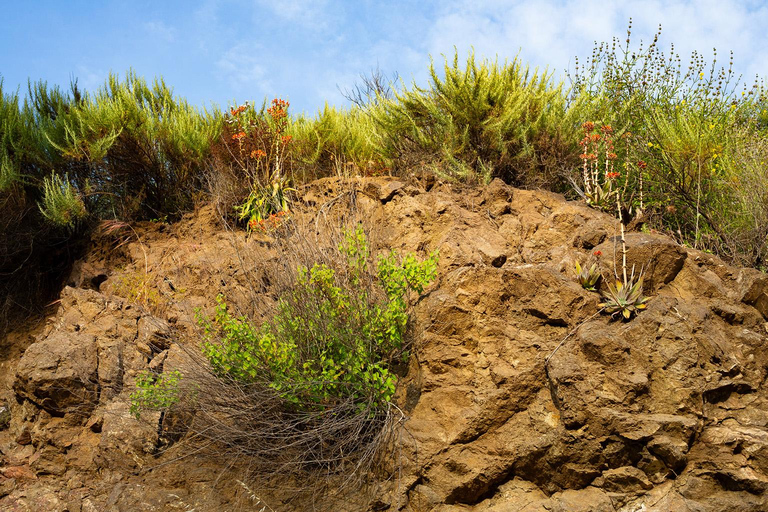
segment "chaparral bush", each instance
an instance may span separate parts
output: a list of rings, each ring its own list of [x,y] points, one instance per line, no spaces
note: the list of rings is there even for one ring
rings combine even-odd
[[[630,190],[643,183],[643,194],[634,194],[632,206],[638,207],[642,196],[645,219],[655,227],[664,230],[690,246],[714,252],[735,262],[765,268],[768,246],[765,236],[768,197],[758,192],[768,187],[768,177],[757,169],[764,168],[766,133],[765,89],[757,82],[750,87],[733,72],[733,55],[727,66],[718,66],[716,50],[710,62],[695,51],[686,67],[672,46],[667,54],[659,47],[660,30],[648,45],[631,46],[631,22],[626,41],[598,44],[586,64],[576,67],[571,90],[571,107],[584,121],[596,121],[613,126],[616,139],[625,139],[616,147],[621,175],[617,184],[625,188],[626,179],[632,179]]]
[[[437,254],[421,260],[410,254],[402,257],[393,252],[381,256],[373,263],[366,235],[359,225],[355,230],[347,231],[339,245],[321,261],[297,268],[292,282],[281,291],[272,315],[260,324],[243,315],[235,315],[220,296],[214,317],[199,317],[204,329],[203,353],[209,372],[200,387],[200,397],[219,397],[201,407],[220,424],[215,431],[203,428],[197,431],[258,460],[261,468],[267,471],[302,470],[318,466],[334,471],[348,464],[343,471],[349,471],[380,448],[382,430],[390,417],[397,378],[394,368],[408,357],[409,345],[407,338],[408,314],[412,303],[436,277]]]
[[[369,106],[382,134],[379,141],[381,152],[401,171],[419,164],[441,177],[475,183],[485,183],[493,177],[499,177],[514,185],[531,186],[546,185],[553,188],[562,187],[564,170],[575,164],[577,125],[571,122],[562,83],[556,83],[546,71],[531,70],[516,58],[509,62],[482,60],[478,62],[472,52],[462,67],[457,54],[440,69],[431,64],[429,84],[425,87],[415,85]]]

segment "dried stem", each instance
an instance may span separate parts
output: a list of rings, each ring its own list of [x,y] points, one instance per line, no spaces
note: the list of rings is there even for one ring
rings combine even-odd
[[[627,277],[627,266],[626,253],[627,255],[625,236],[625,228],[624,223],[622,218],[621,205],[619,190],[616,190],[616,195],[617,213],[620,226],[621,239],[622,247],[622,264],[623,282],[625,286],[628,284]]]

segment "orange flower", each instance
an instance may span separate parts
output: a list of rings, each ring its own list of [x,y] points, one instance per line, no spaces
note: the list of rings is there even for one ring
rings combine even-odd
[[[619,172],[610,172],[606,174],[607,178],[611,179],[615,179],[621,176]]]
[[[603,253],[599,250],[597,250],[593,252],[593,255],[597,257],[601,256],[602,254]]]
[[[246,106],[244,105],[242,105],[237,108],[238,109],[232,108],[230,108],[230,113],[232,116],[236,116],[246,110]]]
[[[637,162],[637,164],[640,169],[643,169],[647,168],[647,163],[641,160]]]
[[[612,160],[617,158],[617,154],[612,152],[610,152],[605,156],[610,160]]]
[[[608,134],[608,133],[612,133],[613,131],[612,127],[609,125],[605,125],[601,127],[602,132]]]
[[[290,135],[286,135],[281,138],[283,144],[287,144],[291,142],[292,138],[292,136]]]
[[[266,154],[263,150],[259,149],[255,150],[253,150],[250,154],[251,158],[257,159],[266,156]]]
[[[591,132],[594,128],[594,123],[592,122],[584,122],[582,126],[585,132]]]
[[[231,136],[233,140],[238,140],[244,137],[245,137],[246,134],[243,132],[239,132]]]

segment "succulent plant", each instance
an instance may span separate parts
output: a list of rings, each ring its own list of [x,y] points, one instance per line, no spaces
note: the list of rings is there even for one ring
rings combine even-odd
[[[620,314],[627,320],[634,314],[646,308],[646,302],[649,298],[642,296],[642,290],[643,278],[641,275],[635,282],[633,277],[626,282],[616,280],[615,284],[608,283],[608,289],[603,296],[603,302],[598,305],[613,316]]]
[[[611,206],[609,203],[615,194],[611,179],[602,185],[594,184],[590,192],[585,194],[587,204],[598,209],[606,209]]]
[[[597,263],[593,263],[591,267],[587,268],[586,266],[582,268],[578,261],[575,264],[575,271],[577,280],[583,288],[589,291],[596,291],[596,288],[602,276],[598,268]]]

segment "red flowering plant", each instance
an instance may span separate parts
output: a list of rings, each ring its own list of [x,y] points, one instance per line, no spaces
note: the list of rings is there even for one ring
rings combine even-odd
[[[625,132],[619,138],[624,159],[623,172],[617,170],[616,164],[618,157],[614,129],[609,125],[596,126],[594,122],[586,122],[582,125],[583,135],[581,146],[583,196],[588,205],[605,210],[614,209],[620,226],[621,256],[621,276],[617,270],[618,264],[614,261],[614,279],[609,281],[600,306],[611,315],[620,315],[626,320],[644,308],[647,298],[642,295],[642,270],[636,277],[634,266],[628,276],[627,261],[625,214],[641,215],[643,206],[643,176],[648,165],[644,162],[639,160],[636,165],[637,172],[632,173],[633,167],[629,162],[631,133]],[[576,261],[575,270],[577,280],[586,290],[595,291],[602,276],[598,262],[582,265]],[[639,191],[639,205],[634,204],[635,191]],[[597,250],[592,256],[596,258],[602,254]]]
[[[279,211],[279,212],[271,214],[267,217],[262,219],[253,218],[248,221],[247,228],[250,232],[255,233],[271,234],[283,225],[287,211]]]
[[[612,196],[615,186],[614,181],[621,175],[614,170],[617,157],[613,135],[613,128],[609,125],[596,126],[594,122],[585,122],[582,126],[584,135],[581,141],[582,151],[581,157],[582,165],[583,192],[587,203],[591,206],[602,209],[606,208]]]
[[[266,102],[258,112],[247,103],[236,108],[231,108],[225,121],[224,141],[236,163],[235,167],[243,173],[249,182],[250,190],[248,195],[235,209],[239,220],[244,223],[249,231],[265,231],[263,221],[271,218],[270,225],[276,220],[283,221],[285,213],[290,210],[290,193],[294,191],[289,185],[292,162],[291,146],[294,138],[288,132],[290,121],[288,112],[289,102],[276,97],[267,109]],[[280,216],[275,215],[282,212]]]
[[[615,201],[620,201],[629,214],[639,214],[643,208],[643,179],[647,165],[643,160],[632,162],[630,157],[636,150],[631,144],[633,138],[631,132],[624,132],[617,138],[611,125],[599,125],[593,122],[582,123],[583,137],[580,142],[582,148],[581,159],[582,188],[580,193],[589,206],[608,211],[615,207]],[[624,164],[618,165],[621,160]]]

